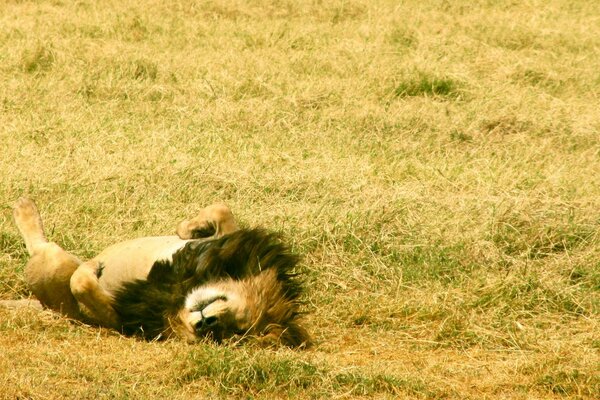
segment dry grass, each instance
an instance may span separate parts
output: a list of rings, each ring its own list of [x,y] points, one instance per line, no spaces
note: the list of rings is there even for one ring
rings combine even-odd
[[[27,195],[39,201],[50,237],[84,258],[116,241],[137,236],[172,232],[176,222],[211,201],[227,201],[244,225],[261,225],[282,231],[305,258],[309,323],[318,345],[306,352],[275,351],[207,345],[192,347],[178,342],[146,343],[73,323],[48,313],[0,310],[0,398],[86,398],[335,397],[494,399],[600,398],[600,73],[600,5],[590,1],[340,1],[257,0],[72,2],[49,1],[4,1],[0,6],[0,298],[15,299],[28,295],[21,273],[26,260],[24,247],[11,220],[10,207],[19,196]]]

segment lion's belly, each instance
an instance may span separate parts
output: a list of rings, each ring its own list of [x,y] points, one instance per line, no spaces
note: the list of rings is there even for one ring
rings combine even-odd
[[[145,279],[155,261],[168,259],[171,260],[174,253],[185,245],[190,240],[183,240],[176,236],[162,236],[158,237],[146,237],[135,239],[110,246],[93,259],[103,264],[103,268],[99,280],[100,285],[110,293],[121,287],[123,283],[132,281],[136,279]]]

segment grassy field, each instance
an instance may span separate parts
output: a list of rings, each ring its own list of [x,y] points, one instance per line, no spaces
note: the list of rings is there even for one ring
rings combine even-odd
[[[0,300],[30,296],[21,274],[28,256],[10,215],[12,203],[24,194],[38,201],[50,238],[82,257],[91,257],[111,243],[138,236],[173,233],[176,223],[216,200],[228,203],[243,226],[264,226],[282,233],[305,261],[307,324],[316,342],[310,351],[266,350],[245,346],[187,345],[176,341],[149,343],[75,323],[48,312],[0,310],[0,399],[298,398],[539,399],[572,398],[599,399],[600,390],[600,3],[586,0],[514,1],[221,0],[121,1],[10,1],[0,3]]]

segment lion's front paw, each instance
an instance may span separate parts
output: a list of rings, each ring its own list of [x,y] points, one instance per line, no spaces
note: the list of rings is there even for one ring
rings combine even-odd
[[[185,240],[190,239],[196,239],[209,237],[214,235],[216,230],[214,226],[210,224],[207,220],[199,220],[195,219],[193,220],[189,220],[183,221],[178,224],[176,231],[177,234],[180,238]]]

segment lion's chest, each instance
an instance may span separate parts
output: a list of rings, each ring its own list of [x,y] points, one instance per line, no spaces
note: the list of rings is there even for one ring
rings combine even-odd
[[[171,260],[173,253],[182,248],[189,240],[182,240],[176,236],[162,236],[158,237],[144,237],[116,244],[107,248],[93,259],[101,263],[103,267],[101,271],[99,279],[100,286],[111,293],[122,286],[123,283],[146,278],[153,264],[158,260]]]

